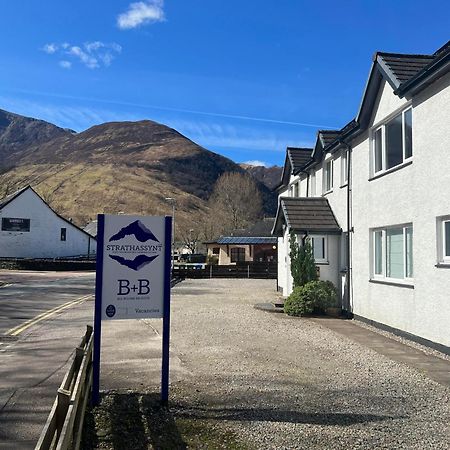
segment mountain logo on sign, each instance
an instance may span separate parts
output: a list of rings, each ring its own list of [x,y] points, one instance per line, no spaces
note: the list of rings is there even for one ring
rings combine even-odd
[[[133,270],[137,271],[145,266],[150,263],[160,255],[151,256],[143,255],[139,255],[132,260],[127,259],[117,255],[109,255],[109,257],[116,261],[120,264],[125,266]]]
[[[145,242],[149,240],[160,242],[156,237],[140,220],[136,220],[136,221],[123,228],[117,233],[112,236],[109,240],[109,242],[113,241],[117,241],[123,239],[124,237],[134,235],[137,240],[141,242]]]

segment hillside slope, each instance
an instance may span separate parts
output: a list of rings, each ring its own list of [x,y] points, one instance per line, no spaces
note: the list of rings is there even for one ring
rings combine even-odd
[[[44,121],[26,117],[6,111],[0,109],[0,169],[5,166],[11,165],[13,161],[17,161],[20,157],[22,153],[31,147],[40,145],[56,138],[72,134],[71,132]]]
[[[102,124],[76,134],[60,129],[54,130],[48,127],[48,135],[53,133],[57,136],[45,140],[45,132],[36,142],[26,136],[20,140],[32,144],[18,146],[15,151],[4,152],[3,165],[10,168],[0,178],[0,183],[8,186],[9,190],[28,184],[32,185],[61,213],[81,225],[94,218],[98,212],[116,213],[122,211],[129,214],[168,214],[172,208],[164,201],[167,196],[177,200],[177,220],[184,222],[199,222],[209,213],[206,202],[218,177],[225,172],[234,171],[244,172],[242,168],[229,159],[203,148],[171,128],[148,120],[136,122],[114,122]],[[265,200],[265,212],[271,215],[275,206],[274,196],[261,182],[259,186]],[[22,133],[28,134],[25,126]]]
[[[280,182],[283,169],[283,167],[274,165],[270,167],[250,165],[250,164],[241,163],[240,166],[244,169],[257,180],[261,182],[271,190],[275,188]]]

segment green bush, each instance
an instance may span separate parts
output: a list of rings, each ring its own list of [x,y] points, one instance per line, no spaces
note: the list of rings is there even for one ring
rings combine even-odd
[[[333,284],[329,281],[320,281],[311,281],[304,285],[305,286],[296,287],[291,294],[286,300],[284,304],[284,310],[286,314],[293,316],[301,316],[309,314],[316,310],[323,311],[327,308],[337,306],[337,291]]]
[[[306,286],[300,286],[294,288],[292,293],[288,296],[284,303],[284,312],[291,316],[302,316],[313,313],[314,308],[314,304],[310,297],[308,297],[307,293]]]
[[[317,279],[317,274],[313,252],[312,246],[309,239],[306,239],[303,245],[299,246],[296,234],[291,231],[289,239],[290,243],[291,275],[292,273],[294,288],[302,286],[309,282]]]

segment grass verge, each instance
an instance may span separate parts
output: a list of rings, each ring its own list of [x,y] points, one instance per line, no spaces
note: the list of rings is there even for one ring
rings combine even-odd
[[[233,432],[227,429],[220,421],[195,417],[188,406],[172,403],[169,408],[160,406],[158,394],[151,394],[131,392],[110,392],[103,395],[100,405],[95,408],[87,410],[85,420],[82,445],[83,450],[103,449],[128,450],[154,449],[169,450],[187,449],[236,450],[250,450],[249,445],[239,440]]]

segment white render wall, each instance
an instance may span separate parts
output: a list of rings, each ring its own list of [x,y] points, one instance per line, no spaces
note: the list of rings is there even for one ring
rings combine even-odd
[[[437,258],[437,238],[436,217],[450,214],[450,130],[449,121],[450,99],[449,74],[412,99],[413,163],[370,182],[370,150],[369,131],[353,143],[353,223],[354,227],[352,256],[353,264],[353,312],[358,315],[450,347],[450,268],[436,268]],[[414,288],[369,282],[371,271],[370,228],[413,223],[413,240]],[[408,100],[396,98],[387,82],[383,84],[372,124],[377,123],[408,104]]]
[[[3,208],[0,212],[0,224],[2,217],[9,218],[21,218],[30,219],[30,232],[0,231],[0,257],[54,258],[68,256],[87,255],[90,240],[90,253],[95,255],[96,247],[96,240],[56,215],[31,189],[27,189]],[[66,241],[60,241],[61,228],[66,228]]]

